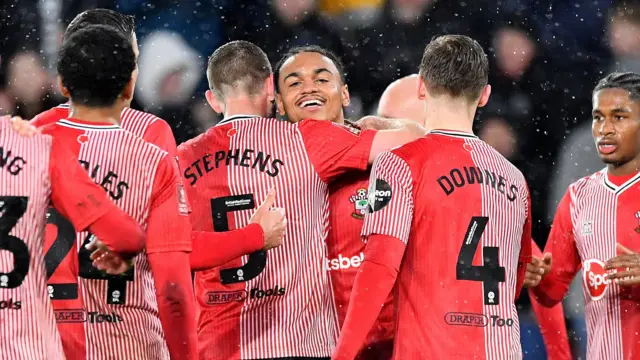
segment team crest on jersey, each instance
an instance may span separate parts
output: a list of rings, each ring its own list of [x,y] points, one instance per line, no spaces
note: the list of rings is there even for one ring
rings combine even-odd
[[[635,215],[636,218],[638,222],[638,224],[635,229],[636,232],[640,234],[640,211],[638,211]]]
[[[350,196],[349,200],[354,206],[354,212],[350,215],[354,218],[361,220],[363,219],[366,212],[368,202],[367,189],[361,188],[356,191],[356,193]]]
[[[583,236],[590,235],[594,234],[593,233],[593,221],[583,221],[582,226],[582,230],[581,232]]]
[[[77,139],[78,143],[83,144],[89,141],[89,139],[87,135],[86,134],[82,134],[77,137]]]

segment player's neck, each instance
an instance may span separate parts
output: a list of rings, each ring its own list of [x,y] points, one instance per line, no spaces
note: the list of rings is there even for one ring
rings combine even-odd
[[[472,126],[475,115],[476,108],[457,102],[446,100],[442,99],[431,99],[426,105],[426,114],[424,122],[425,127],[430,130],[442,129],[445,130],[451,130],[472,133]]]
[[[116,105],[108,107],[89,107],[80,105],[76,105],[71,102],[69,117],[80,120],[90,122],[120,124],[120,115],[124,107],[125,106],[116,106]]]
[[[612,164],[608,164],[607,171],[610,175],[615,176],[627,176],[635,174],[640,171],[640,156],[621,165]]]
[[[229,97],[225,99],[224,118],[228,118],[237,115],[255,115],[263,117],[267,115],[265,112],[265,107],[261,105],[261,101],[256,101],[259,99],[253,99],[249,97]]]

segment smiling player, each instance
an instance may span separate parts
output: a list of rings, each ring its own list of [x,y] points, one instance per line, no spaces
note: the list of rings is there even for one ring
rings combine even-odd
[[[349,92],[343,74],[343,66],[338,57],[325,49],[315,46],[292,48],[282,59],[276,67],[277,100],[280,113],[287,116],[290,121],[296,123],[306,118],[325,120],[345,125],[344,109],[350,103]],[[360,237],[368,195],[369,174],[352,172],[342,176],[329,187],[329,207],[330,225],[327,240],[327,249],[328,253],[327,268],[330,272],[340,327],[345,319],[354,279],[363,260],[365,244]],[[364,346],[359,355],[359,359],[367,360],[380,359],[390,359],[393,348],[393,298],[389,296],[374,328],[370,333]],[[349,127],[351,131],[359,133],[360,129]]]

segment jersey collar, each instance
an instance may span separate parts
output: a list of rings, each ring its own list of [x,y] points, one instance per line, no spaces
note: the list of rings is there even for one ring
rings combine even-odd
[[[58,121],[59,125],[71,128],[83,130],[110,130],[121,129],[118,125],[110,123],[101,123],[84,121],[76,119],[62,119]]]
[[[460,138],[468,138],[477,139],[479,138],[475,135],[471,133],[460,131],[439,129],[429,130],[428,134],[435,134],[453,137]]]
[[[225,118],[216,124],[217,125],[221,125],[229,123],[235,121],[262,117],[257,115],[253,115],[237,114],[239,115],[235,115],[228,117]]]
[[[624,183],[619,186],[616,185],[608,179],[608,172],[607,168],[602,170],[603,174],[602,179],[603,177],[603,183],[606,188],[611,191],[618,195],[630,188],[635,184],[640,181],[640,172],[639,172]]]

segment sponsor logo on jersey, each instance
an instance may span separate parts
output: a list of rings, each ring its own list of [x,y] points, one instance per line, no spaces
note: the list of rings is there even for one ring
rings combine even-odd
[[[331,271],[332,270],[342,270],[352,268],[357,268],[361,265],[364,260],[364,253],[360,251],[360,254],[352,257],[344,257],[340,253],[337,258],[327,260],[327,270]]]
[[[0,300],[0,310],[20,310],[22,307],[21,301],[14,301],[14,299],[12,298],[8,298],[10,299]]]
[[[258,288],[254,288],[250,290],[250,295],[251,299],[261,299],[266,297],[277,296],[284,296],[286,292],[286,289],[282,287],[279,287],[279,285],[274,285],[276,286],[272,289],[263,290]]]
[[[589,220],[590,221],[583,221],[582,226],[581,233],[583,236],[592,235],[593,233],[593,221]]]
[[[119,315],[115,313],[106,314],[102,314],[97,312],[88,312],[89,318],[89,323],[106,323],[104,322],[111,323],[118,323],[123,322],[123,318]]]
[[[247,295],[246,291],[242,290],[236,291],[211,291],[206,293],[206,300],[205,300],[208,305],[213,305],[227,303],[235,301],[242,301],[246,299]]]
[[[87,318],[86,313],[84,309],[68,309],[66,310],[55,310],[55,318],[58,323],[72,323],[85,322]]]
[[[636,232],[640,234],[640,211],[638,211],[635,215],[636,218],[638,222],[638,226],[635,229]]]
[[[488,317],[483,314],[455,312],[450,312],[445,315],[445,321],[448,325],[459,326],[481,327],[485,327],[489,325],[493,327],[503,327],[505,326],[510,327],[514,325],[514,320],[510,318],[502,318],[497,315],[492,315]]]
[[[465,313],[451,312],[446,314],[444,320],[449,325],[460,326],[483,327],[487,326],[488,322],[488,318],[483,314],[469,313]]]
[[[55,310],[55,318],[58,323],[77,323],[88,322],[92,324],[111,323],[119,323],[124,322],[123,318],[120,315],[113,312],[108,314],[96,312],[88,312],[83,309],[66,309],[64,310]]]
[[[354,218],[361,220],[363,219],[366,212],[368,202],[367,189],[361,188],[356,191],[356,193],[350,196],[349,201],[355,206],[354,212],[350,215]]]
[[[392,196],[392,191],[391,187],[385,180],[381,179],[376,179],[375,183],[371,184],[368,195],[368,211],[373,212],[378,211],[385,207],[390,201]]]
[[[602,299],[606,293],[610,280],[608,279],[608,275],[604,268],[605,264],[601,261],[597,259],[591,259],[583,262],[583,273],[584,285],[593,301],[596,301]]]

